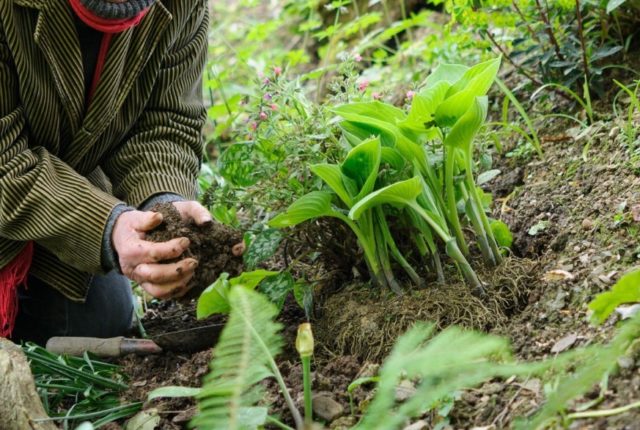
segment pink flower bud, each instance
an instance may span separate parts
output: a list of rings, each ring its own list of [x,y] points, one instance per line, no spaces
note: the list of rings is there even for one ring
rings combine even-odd
[[[358,87],[359,91],[363,92],[368,88],[369,84],[370,84],[368,80],[364,80],[358,84]]]
[[[269,85],[271,82],[269,78],[264,78],[263,83],[265,85]]]
[[[374,100],[378,100],[382,99],[382,94],[377,92],[373,92],[375,93],[372,93],[372,96]]]
[[[264,100],[269,101],[273,100],[272,99],[272,98],[271,94],[267,93],[264,96]]]
[[[277,111],[279,108],[277,104],[276,103],[272,103],[270,106],[271,110],[273,111]]]
[[[411,90],[406,93],[406,98],[411,101],[414,98],[416,93],[413,91]]]
[[[259,117],[260,120],[263,121],[267,120],[268,118],[268,116],[266,112],[260,112]]]
[[[249,128],[253,131],[255,131],[256,130],[258,126],[256,122],[254,121],[255,122],[251,122],[251,125],[250,123]]]
[[[363,59],[361,55],[359,54],[355,54],[354,56],[354,60],[357,62],[361,62]]]
[[[274,72],[275,76],[280,76],[282,73],[282,68],[277,66],[275,67],[274,68]]]

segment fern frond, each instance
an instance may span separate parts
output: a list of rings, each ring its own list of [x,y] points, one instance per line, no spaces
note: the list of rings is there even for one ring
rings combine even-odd
[[[420,415],[439,400],[452,392],[479,384],[495,376],[518,374],[525,374],[542,370],[537,366],[500,363],[496,360],[510,357],[507,339],[452,327],[431,338],[435,327],[431,324],[417,324],[399,339],[390,356],[381,370],[377,393],[361,423],[357,426],[357,430],[394,429],[403,427],[408,419]],[[395,404],[395,390],[401,378],[419,381],[415,395],[400,405]]]
[[[277,376],[274,358],[281,350],[283,341],[280,335],[281,325],[273,322],[278,312],[275,306],[258,293],[241,287],[236,287],[231,290],[229,297],[231,311],[229,320],[214,351],[214,358],[211,363],[211,370],[205,379],[202,391],[197,397],[199,412],[190,424],[201,429],[224,429],[231,430],[256,428],[257,424],[246,418],[253,415],[250,410],[263,398],[263,388],[257,384],[267,377]]]

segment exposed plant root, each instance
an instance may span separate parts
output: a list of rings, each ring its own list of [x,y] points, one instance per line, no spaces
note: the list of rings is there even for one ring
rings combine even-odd
[[[361,285],[353,285],[332,295],[321,307],[321,317],[316,323],[319,342],[334,354],[357,356],[361,360],[378,361],[387,354],[397,338],[417,321],[432,321],[440,328],[455,324],[474,329],[487,330],[507,323],[508,318],[526,305],[528,293],[537,280],[531,276],[534,261],[507,257],[501,266],[494,270],[478,274],[486,282],[486,294],[483,298],[476,297],[462,281],[452,284],[441,285],[431,284],[426,289],[414,290],[402,296],[393,295]]]

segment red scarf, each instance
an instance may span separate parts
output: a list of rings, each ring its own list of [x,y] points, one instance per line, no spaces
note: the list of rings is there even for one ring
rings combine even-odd
[[[106,59],[111,40],[114,34],[122,32],[139,24],[149,10],[148,8],[131,18],[121,19],[108,19],[97,16],[83,5],[80,0],[69,0],[71,7],[79,18],[88,26],[100,32],[104,33],[100,48],[92,83],[89,93],[89,101],[91,100],[99,83]]]
[[[24,249],[5,267],[0,268],[0,337],[9,337],[13,331],[18,311],[19,301],[17,291],[18,286],[22,285],[26,286],[27,277],[33,260],[34,248],[33,242],[28,242]],[[139,24],[149,9],[144,10],[135,17],[127,19],[105,19],[94,14],[83,5],[80,0],[69,0],[71,6],[75,13],[87,26],[104,33],[89,94],[89,101],[93,96],[101,77],[111,40],[114,34],[122,32]]]

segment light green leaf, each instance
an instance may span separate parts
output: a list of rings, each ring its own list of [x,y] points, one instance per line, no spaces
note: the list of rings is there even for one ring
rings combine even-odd
[[[411,179],[395,183],[381,189],[370,194],[356,204],[351,210],[349,214],[350,218],[356,220],[367,210],[383,204],[389,204],[402,206],[414,202],[422,190],[422,183],[419,176],[417,176]]]
[[[625,3],[626,3],[627,0],[609,0],[607,4],[606,10],[607,14],[609,14],[618,8]]]
[[[272,276],[276,275],[280,272],[275,271],[263,270],[257,270],[249,272],[245,272],[229,281],[230,286],[242,286],[248,289],[253,289],[259,284],[266,278]]]
[[[397,150],[393,148],[384,146],[381,149],[381,161],[388,164],[396,170],[402,170],[405,166],[406,162],[401,153]]]
[[[155,389],[148,394],[147,400],[150,401],[159,398],[173,398],[194,397],[201,393],[201,388],[196,388],[177,386],[168,386]]]
[[[541,220],[530,228],[527,233],[531,236],[535,236],[547,229],[550,224],[550,222],[546,220]]]
[[[406,115],[404,111],[391,105],[377,101],[372,102],[364,102],[347,104],[336,107],[332,111],[337,114],[348,120],[352,117],[366,117],[375,119],[393,124],[402,121],[406,119]]]
[[[340,167],[341,166],[326,163],[324,164],[320,164],[312,165],[310,169],[313,173],[319,177],[330,187],[333,192],[335,192],[348,208],[352,207],[354,198],[345,185],[345,180],[350,180],[344,176]]]
[[[406,120],[399,124],[401,127],[420,132],[425,132],[428,127],[427,125],[433,121],[434,115],[439,105],[444,101],[447,92],[450,87],[450,83],[445,81],[441,81],[415,95],[412,104],[409,114]]]
[[[477,181],[477,185],[479,186],[489,182],[501,174],[501,171],[497,169],[493,169],[484,172],[479,175],[478,176]]]
[[[477,97],[485,96],[490,88],[493,84],[500,66],[500,58],[482,64],[484,68],[472,68],[477,74],[470,79],[462,89],[456,91],[458,83],[449,89],[449,93],[445,101],[440,104],[436,111],[435,116],[436,123],[441,127],[451,127],[465,114],[474,102]],[[473,71],[470,69],[469,74]]]
[[[232,287],[243,287],[247,289],[253,289],[266,278],[278,274],[278,272],[263,270],[255,270],[257,271],[245,272],[238,276],[229,280],[229,274],[225,272],[221,274],[219,278],[200,295],[197,304],[197,319],[203,319],[215,314],[227,314],[230,310],[230,306],[228,297]]]
[[[294,286],[294,297],[297,303],[305,312],[307,319],[311,318],[313,307],[313,287],[309,284],[305,282],[297,281]]]
[[[157,409],[154,408],[141,411],[129,420],[128,421],[125,426],[125,430],[154,430],[160,424],[161,418]]]
[[[341,166],[342,173],[353,180],[359,189],[358,195],[352,201],[357,202],[373,190],[378,173],[381,160],[381,146],[379,138],[374,138],[360,144],[350,151]]]
[[[223,272],[216,281],[202,292],[197,303],[197,319],[203,319],[217,313],[229,313],[229,304],[227,298],[230,286],[228,281],[229,273]]]
[[[604,322],[618,306],[623,304],[640,302],[640,270],[635,270],[625,275],[612,287],[611,291],[599,294],[588,306],[593,312],[592,321],[596,324],[600,324]]]
[[[510,248],[513,243],[513,236],[508,226],[503,222],[499,220],[491,220],[490,225],[492,232],[499,246],[503,247]]]
[[[268,413],[268,408],[264,407],[259,407],[245,407],[240,409],[239,416],[239,422],[242,423],[242,430],[256,430],[260,428],[266,424]]]
[[[474,137],[485,121],[486,119],[488,107],[488,101],[486,97],[477,97],[465,114],[458,120],[450,131],[446,136],[444,143],[445,146],[456,148],[462,150],[466,157],[471,151]]]
[[[335,212],[330,205],[333,197],[332,193],[316,191],[308,194],[302,197],[295,202],[283,213],[277,216],[268,223],[269,226],[276,228],[290,227],[311,219],[326,216],[332,216]]]
[[[450,86],[460,80],[469,69],[467,66],[456,64],[441,64],[426,78],[424,85],[427,89],[439,83],[444,82]]]

